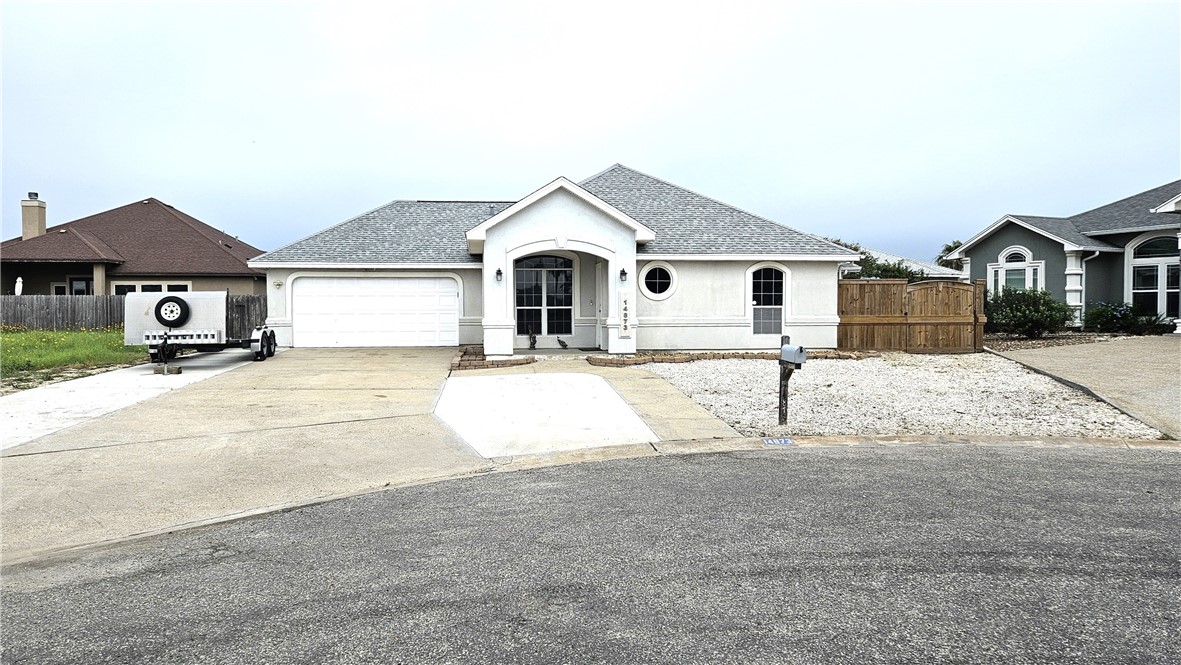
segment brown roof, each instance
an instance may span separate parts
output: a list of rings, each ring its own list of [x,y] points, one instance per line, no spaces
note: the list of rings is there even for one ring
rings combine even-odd
[[[26,240],[16,238],[0,243],[0,262],[65,262],[110,263],[108,275],[259,275],[263,272],[247,267],[246,261],[260,255],[262,251],[220,231],[154,198],[141,201],[49,228],[44,235]]]

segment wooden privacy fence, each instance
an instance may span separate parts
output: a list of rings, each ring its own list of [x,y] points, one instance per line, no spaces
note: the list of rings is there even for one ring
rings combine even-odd
[[[983,350],[984,312],[984,279],[972,284],[947,281],[929,281],[909,283],[905,280],[885,280],[840,280],[838,287],[838,305],[840,320],[838,331],[838,349],[853,351],[880,350],[896,350],[917,353],[959,353],[975,352]]]
[[[124,295],[89,296],[15,295],[0,296],[0,321],[6,326],[17,326],[28,329],[45,330],[71,330],[104,328],[120,326],[124,323]],[[227,304],[227,326],[229,336],[248,337],[252,327],[265,321],[267,313],[266,296],[230,295]],[[168,294],[182,296],[183,292]]]

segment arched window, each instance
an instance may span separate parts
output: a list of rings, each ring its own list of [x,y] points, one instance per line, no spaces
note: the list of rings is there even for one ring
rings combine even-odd
[[[1181,317],[1178,298],[1181,293],[1181,251],[1178,247],[1177,235],[1166,235],[1151,238],[1133,247],[1130,269],[1131,301],[1135,309],[1145,314],[1161,314],[1173,318]]]
[[[1004,250],[998,255],[997,262],[988,264],[988,286],[994,293],[1001,291],[1005,287],[1016,289],[1045,289],[1044,280],[1045,261],[1034,261],[1032,252],[1023,246],[1012,246]]]
[[[782,334],[783,328],[784,290],[784,273],[777,268],[765,267],[753,271],[751,275],[753,318],[753,334]]]
[[[573,283],[574,275],[572,259],[556,256],[534,256],[516,260],[515,265],[516,330],[518,335],[571,335],[573,322]]]

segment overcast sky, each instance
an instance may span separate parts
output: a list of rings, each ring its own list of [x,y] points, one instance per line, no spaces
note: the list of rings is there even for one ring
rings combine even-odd
[[[31,190],[47,201],[50,226],[153,196],[267,251],[396,199],[517,200],[560,175],[578,182],[617,162],[795,228],[922,259],[932,259],[947,240],[966,239],[1004,214],[1070,215],[1181,178],[1181,3],[886,3],[679,1],[581,2],[27,3],[3,2],[3,238],[20,235],[19,201]]]

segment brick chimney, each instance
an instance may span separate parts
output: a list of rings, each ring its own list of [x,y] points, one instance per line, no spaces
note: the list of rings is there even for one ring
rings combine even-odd
[[[46,203],[38,199],[38,194],[34,192],[28,192],[28,199],[21,201],[22,215],[22,239],[26,240],[46,234]]]

